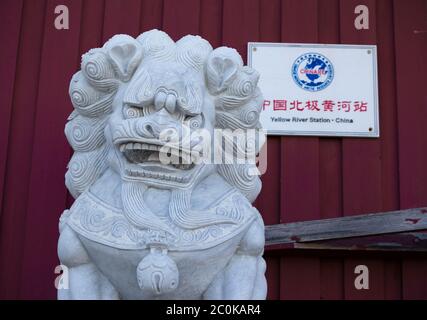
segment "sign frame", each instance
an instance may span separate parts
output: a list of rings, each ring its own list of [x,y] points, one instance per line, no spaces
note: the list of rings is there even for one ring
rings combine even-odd
[[[292,47],[305,48],[303,47],[312,48],[338,48],[342,49],[349,48],[354,48],[371,50],[373,79],[373,87],[374,109],[373,113],[374,119],[373,127],[371,131],[364,132],[334,131],[303,131],[281,130],[267,130],[266,128],[267,135],[294,136],[344,137],[375,138],[380,138],[379,109],[378,78],[377,51],[377,45],[339,44],[307,43],[286,43],[264,42],[248,42],[247,49],[248,50],[247,57],[247,66],[252,67],[253,60],[252,55],[259,47]]]

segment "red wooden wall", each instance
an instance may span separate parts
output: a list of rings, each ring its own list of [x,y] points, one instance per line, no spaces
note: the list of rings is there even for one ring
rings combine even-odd
[[[245,59],[247,41],[370,44],[378,45],[381,138],[377,139],[299,137],[268,137],[268,171],[263,177],[263,191],[256,203],[267,224],[334,217],[422,206],[427,206],[427,138],[425,122],[427,118],[427,92],[425,88],[427,40],[427,1],[405,0],[189,0],[0,0],[0,8],[0,298],[55,298],[54,286],[58,216],[71,201],[64,186],[65,168],[71,153],[63,133],[65,121],[72,108],[67,93],[69,80],[79,66],[80,55],[93,47],[99,46],[115,33],[126,33],[135,36],[152,28],[164,29],[175,40],[188,33],[199,34],[210,41],[214,47],[224,45],[236,47]],[[282,253],[274,255],[267,252],[269,292],[270,299],[355,299],[360,298],[391,299],[427,299],[427,258],[396,255],[379,256],[375,255],[307,254]],[[354,290],[354,266],[360,263],[370,268],[370,290]],[[70,15],[70,30],[54,29],[54,8],[60,4],[68,5]],[[359,31],[354,28],[354,7],[360,4],[368,5],[370,29]]]

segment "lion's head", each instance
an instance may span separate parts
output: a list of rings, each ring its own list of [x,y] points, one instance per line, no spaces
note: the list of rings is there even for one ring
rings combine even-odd
[[[75,152],[69,164],[66,176],[66,185],[71,194],[76,198],[93,184],[109,167],[120,175],[126,195],[123,205],[134,225],[148,225],[162,229],[167,229],[161,222],[155,223],[150,214],[144,222],[131,211],[148,210],[138,201],[147,186],[172,190],[176,202],[188,207],[189,190],[206,175],[215,171],[244,194],[251,203],[259,193],[261,186],[258,176],[251,174],[256,164],[207,164],[199,160],[202,148],[213,144],[200,135],[192,135],[201,130],[212,134],[216,128],[236,130],[260,129],[259,118],[263,99],[257,84],[259,76],[257,72],[243,64],[242,59],[236,50],[224,47],[213,50],[210,44],[199,36],[186,36],[175,43],[165,32],[152,30],[142,34],[135,39],[127,35],[115,35],[101,48],[92,49],[82,56],[81,70],[72,77],[69,92],[74,109],[65,128],[65,134]],[[201,216],[190,224],[183,209],[177,207],[171,217],[183,227],[195,227],[211,223],[210,218]],[[242,148],[235,141],[235,148]],[[161,160],[168,159],[169,163]]]

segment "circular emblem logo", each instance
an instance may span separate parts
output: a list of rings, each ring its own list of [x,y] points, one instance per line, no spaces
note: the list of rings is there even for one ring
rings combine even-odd
[[[303,89],[309,91],[319,91],[324,89],[329,86],[332,81],[334,76],[334,72],[332,63],[324,56],[318,53],[307,53],[298,57],[293,64],[292,69],[292,76],[297,85]]]

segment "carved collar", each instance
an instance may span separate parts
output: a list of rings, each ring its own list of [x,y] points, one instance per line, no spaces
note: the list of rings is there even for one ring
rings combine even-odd
[[[156,231],[138,229],[128,222],[121,209],[116,208],[106,204],[88,190],[78,198],[68,212],[64,213],[66,222],[77,233],[91,240],[114,248],[134,250],[147,248],[147,243]],[[234,220],[236,224],[218,224],[192,230],[187,230],[177,227],[166,218],[162,219],[176,232],[176,236],[170,236],[165,240],[169,251],[182,251],[204,249],[220,244],[235,236],[245,230],[259,213],[251,205],[244,196],[236,190],[218,199],[208,210],[212,215],[226,216]]]

